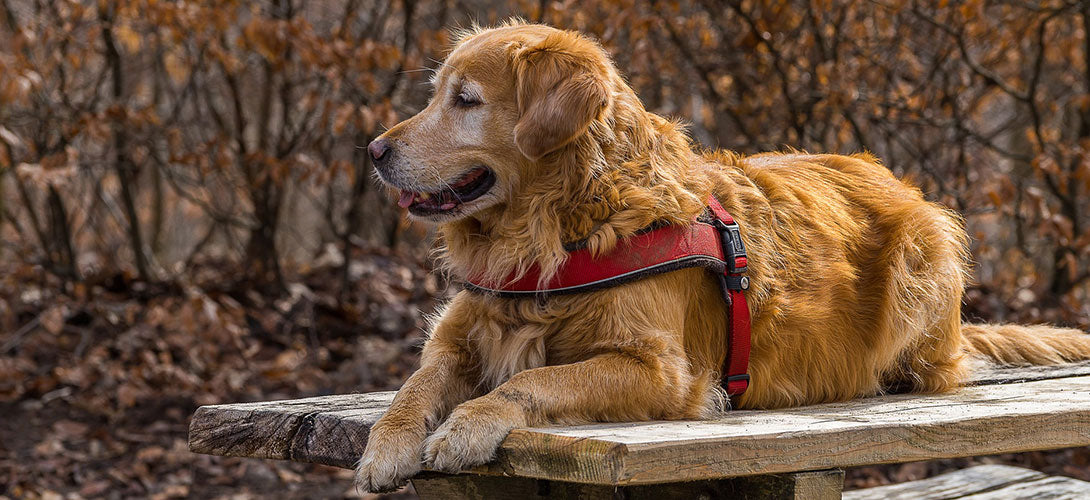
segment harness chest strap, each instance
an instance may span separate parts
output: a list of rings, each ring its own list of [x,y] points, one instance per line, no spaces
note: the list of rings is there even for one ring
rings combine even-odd
[[[647,277],[689,267],[703,267],[716,274],[729,314],[727,329],[727,355],[724,361],[722,386],[732,396],[744,393],[749,383],[748,366],[750,346],[750,315],[744,292],[750,283],[744,274],[748,261],[738,226],[714,196],[709,196],[707,204],[713,218],[710,224],[699,220],[687,226],[668,225],[623,238],[609,254],[593,257],[588,249],[582,248],[569,252],[568,258],[557,273],[546,283],[540,284],[540,270],[534,265],[522,276],[511,274],[500,286],[486,285],[482,277],[470,277],[465,285],[468,290],[510,298],[543,297],[562,294],[581,293],[616,286]]]
[[[748,259],[738,226],[731,215],[725,210],[714,196],[709,196],[708,205],[715,218],[715,224],[720,236],[720,244],[723,253],[725,266],[720,281],[720,286],[729,309],[728,330],[728,349],[723,372],[725,376],[721,382],[729,395],[741,395],[748,388],[749,382],[748,368],[750,348],[750,314],[744,292],[749,288],[749,278],[742,274],[748,269]]]

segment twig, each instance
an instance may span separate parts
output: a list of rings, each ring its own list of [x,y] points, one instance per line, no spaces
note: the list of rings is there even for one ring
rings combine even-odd
[[[39,325],[41,321],[41,314],[15,331],[11,339],[8,340],[0,349],[0,354],[6,354],[22,343],[22,337],[31,331]]]

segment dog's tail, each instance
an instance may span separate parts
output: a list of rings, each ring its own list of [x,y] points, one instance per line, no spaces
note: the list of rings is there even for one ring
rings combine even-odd
[[[1008,364],[1050,365],[1083,360],[1090,360],[1090,334],[1074,329],[1040,325],[1031,326],[1011,324],[962,324],[962,332],[967,340],[966,347],[969,352],[986,356],[999,363]]]

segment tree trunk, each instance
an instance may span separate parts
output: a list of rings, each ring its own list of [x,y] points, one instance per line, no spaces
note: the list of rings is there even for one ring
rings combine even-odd
[[[78,282],[81,278],[72,240],[67,212],[62,199],[53,185],[48,187],[48,205],[51,236],[47,250],[54,265],[54,272],[63,278]]]
[[[276,240],[279,218],[279,192],[272,184],[272,180],[266,179],[250,193],[254,204],[255,226],[251,228],[246,246],[246,262],[247,276],[259,285],[272,286],[278,291],[284,290],[283,278],[279,264],[279,257]]]
[[[355,176],[349,200],[349,204],[345,217],[345,229],[341,235],[342,244],[343,260],[340,271],[341,282],[339,300],[343,302],[348,298],[349,283],[350,279],[349,272],[353,248],[352,238],[357,235],[362,225],[363,198],[369,189],[371,172],[368,167],[370,164],[366,154],[361,153],[364,149],[357,148],[353,155],[355,170]],[[357,144],[367,144],[371,141],[371,137],[364,137],[361,133],[357,138]]]
[[[137,169],[126,153],[128,139],[124,125],[115,120],[112,124],[113,138],[114,167],[119,181],[123,206],[128,222],[128,236],[139,278],[143,282],[150,281],[139,217],[135,209],[135,198],[132,191],[132,185],[138,181]],[[107,63],[110,67],[112,84],[112,95],[115,106],[123,106],[123,78],[121,58],[116,46],[112,31],[112,19],[103,13],[102,37],[105,47]]]

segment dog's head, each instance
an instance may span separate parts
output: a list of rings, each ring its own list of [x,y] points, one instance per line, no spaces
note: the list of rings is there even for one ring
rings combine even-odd
[[[400,192],[398,203],[417,218],[433,222],[446,222],[493,210],[500,210],[548,166],[548,157],[578,139],[609,107],[616,83],[621,81],[601,46],[577,33],[560,30],[541,25],[517,24],[469,33],[456,46],[434,76],[434,95],[425,109],[387,131],[367,146],[380,179]]]

